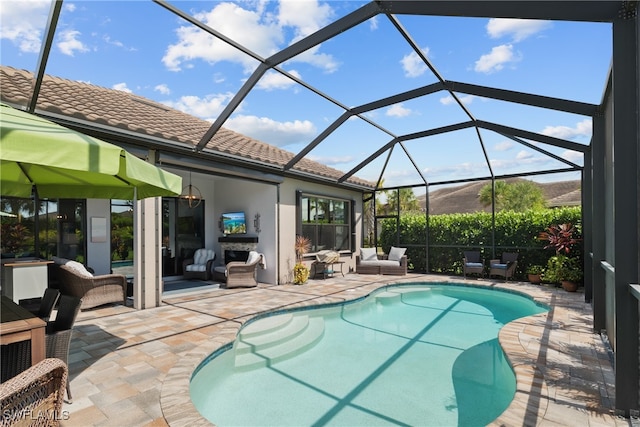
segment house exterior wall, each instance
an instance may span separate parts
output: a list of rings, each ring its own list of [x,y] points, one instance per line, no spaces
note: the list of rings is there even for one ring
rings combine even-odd
[[[264,254],[267,269],[258,269],[257,277],[259,282],[272,284],[276,284],[278,275],[277,228],[276,216],[277,212],[277,186],[273,184],[268,184],[255,181],[227,178],[218,178],[215,182],[215,197],[210,204],[213,210],[211,216],[207,216],[206,221],[207,238],[213,237],[214,241],[212,245],[218,255],[216,261],[216,265],[224,265],[224,254],[218,239],[223,236],[219,223],[222,214],[227,212],[244,211],[245,215],[247,228],[247,236],[258,237],[257,252]],[[256,228],[254,221],[258,213],[260,217],[259,232]]]
[[[294,246],[296,235],[296,191],[350,200],[354,205],[355,216],[354,221],[355,245],[352,249],[355,253],[362,241],[362,197],[360,192],[292,179],[286,179],[280,186],[279,221],[279,240],[280,244],[279,269],[280,273],[278,279],[279,283],[290,283],[292,279],[292,271],[296,261]],[[355,269],[355,258],[353,253],[341,255],[341,261],[344,261],[343,270],[345,274]],[[304,264],[310,267],[315,258],[311,256],[305,258]]]

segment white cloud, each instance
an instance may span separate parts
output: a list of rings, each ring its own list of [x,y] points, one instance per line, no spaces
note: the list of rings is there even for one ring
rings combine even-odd
[[[315,0],[299,1],[301,0],[280,0],[279,14],[278,18],[281,26],[290,26],[294,28],[296,33],[296,39],[300,39],[309,35],[316,31],[329,22],[333,15],[333,11],[328,4],[320,4]]]
[[[5,39],[9,40],[20,49],[21,52],[30,53],[38,53],[40,49],[42,34],[47,22],[49,9],[51,4],[50,0],[44,0],[40,1],[3,1],[0,10],[0,39]]]
[[[312,122],[305,120],[299,120],[283,122],[279,122],[270,118],[244,115],[240,115],[230,118],[225,122],[224,127],[267,143],[281,147],[302,142],[307,143],[316,133],[316,129]]]
[[[512,141],[508,140],[504,140],[494,145],[494,147],[493,147],[495,151],[505,151],[509,150],[514,147],[514,145]]]
[[[411,52],[403,57],[400,62],[401,62],[404,72],[406,77],[417,77],[423,74],[428,68],[424,61],[420,58],[416,52]],[[422,52],[426,58],[427,57],[430,49],[427,47],[422,48]]]
[[[154,87],[154,91],[156,91],[164,95],[169,95],[171,92],[167,84],[159,84]]]
[[[522,19],[500,18],[491,18],[486,27],[488,35],[492,38],[498,38],[511,35],[513,42],[518,42],[523,40],[551,26],[551,21]]]
[[[530,160],[534,160],[535,157],[532,152],[521,150],[516,155],[516,160],[523,160],[527,161]]]
[[[61,41],[57,43],[58,47],[63,54],[70,56],[74,56],[75,51],[80,53],[89,51],[89,49],[78,39],[81,34],[79,31],[73,30],[64,30],[60,35]]]
[[[355,160],[355,156],[312,156],[310,155],[306,157],[310,160],[323,164],[327,166],[333,166],[333,167],[341,165],[347,164]]]
[[[207,12],[196,13],[194,17],[264,58],[280,51],[285,40],[285,27],[293,27],[294,41],[315,31],[328,22],[333,12],[328,4],[321,5],[316,2],[287,0],[280,3],[278,16],[264,10],[264,2],[256,2],[256,10],[247,10],[235,4],[225,2],[216,4],[214,8]],[[178,41],[168,47],[162,60],[164,64],[169,70],[178,71],[193,65],[193,61],[200,60],[213,64],[217,62],[228,61],[241,64],[246,73],[251,73],[258,63],[249,56],[191,25],[184,25],[176,30]],[[329,72],[335,71],[338,65],[331,55],[319,53],[319,45],[294,58],[290,62],[305,62],[324,69]],[[253,3],[242,3],[246,5]]]
[[[559,156],[561,157],[572,162],[577,164],[581,164],[583,162],[584,158],[584,157],[583,153],[571,150],[566,150]]]
[[[474,95],[458,95],[458,99],[465,105],[468,105],[472,103],[475,97]],[[440,103],[444,105],[448,105],[457,104],[454,99],[452,95],[448,95],[445,97],[440,98]]]
[[[370,18],[368,22],[369,22],[369,26],[371,31],[374,31],[378,29],[379,25],[379,21],[378,16],[373,16],[375,17]]]
[[[507,44],[493,47],[491,52],[488,54],[482,55],[479,60],[475,64],[475,71],[489,74],[503,69],[505,64],[512,63],[521,59],[513,53],[513,45]]]
[[[176,101],[164,101],[163,104],[188,114],[213,122],[223,110],[226,105],[233,96],[233,93],[227,92],[229,93],[217,94],[210,94],[203,98],[195,96],[184,96]]]
[[[385,114],[388,116],[395,117],[405,117],[411,114],[412,110],[404,107],[401,102],[393,105],[387,109]]]
[[[274,71],[269,71],[260,79],[255,88],[266,90],[268,91],[272,90],[277,89],[283,90],[293,86],[297,84],[297,83],[288,77],[281,74],[281,73]],[[296,70],[292,70],[288,72],[301,80],[301,76]]]
[[[571,128],[567,126],[547,126],[540,132],[544,135],[550,136],[558,138],[572,140],[581,137],[590,137],[592,134],[592,123],[591,119],[585,119],[582,121],[577,123],[575,127]]]
[[[118,83],[113,85],[112,88],[113,89],[121,91],[128,93],[132,93],[132,89],[131,91],[127,86],[127,84],[123,82],[124,83]]]
[[[259,14],[242,8],[232,3],[219,3],[211,11],[198,13],[193,16],[207,25],[262,56],[266,57],[278,51],[278,46],[283,40],[283,35],[278,25],[272,22],[263,22]],[[176,30],[178,42],[168,47],[162,61],[168,69],[175,71],[179,70],[191,61],[199,59],[213,64],[220,61],[229,61],[240,63],[248,73],[257,65],[256,61],[245,54],[192,25],[184,25]]]

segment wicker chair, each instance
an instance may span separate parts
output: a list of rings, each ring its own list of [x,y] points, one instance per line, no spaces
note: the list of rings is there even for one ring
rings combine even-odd
[[[216,258],[216,254],[213,250],[201,248],[195,251],[193,258],[187,259],[183,261],[183,274],[185,279],[194,279],[207,280],[211,279],[211,275],[213,270],[213,263]]]
[[[514,275],[517,264],[518,253],[508,253],[506,252],[501,255],[501,259],[494,259],[490,260],[490,268],[489,277],[494,276],[500,276],[504,277],[506,281]]]
[[[87,276],[81,275],[74,269],[66,265],[59,265],[59,272],[58,273],[60,289],[62,295],[71,295],[82,299],[82,304],[81,309],[87,309],[110,303],[120,303],[126,306],[126,293],[127,285],[125,276],[118,274],[110,274],[94,276]]]
[[[252,255],[250,251],[249,259],[245,262],[236,261],[228,263],[226,266],[226,288],[249,287],[255,287],[258,285],[257,276],[257,269],[260,264],[264,269],[264,258],[262,254]]]
[[[58,310],[54,321],[48,322],[45,339],[46,353],[46,358],[57,358],[61,360],[68,366],[69,350],[73,326],[80,310],[81,302],[80,298],[64,295],[60,299]],[[68,401],[72,403],[72,397],[69,383],[67,378],[66,388]]]
[[[39,306],[36,310],[30,311],[35,315],[48,322],[48,320],[58,300],[61,292],[57,289],[47,288],[44,293]]]
[[[463,275],[466,280],[467,274],[480,274],[484,279],[484,264],[479,251],[464,251],[463,266]]]
[[[68,368],[63,361],[53,358],[47,358],[0,385],[0,410],[2,426],[26,425],[33,426],[58,426],[63,417],[62,408],[64,393],[68,380]]]

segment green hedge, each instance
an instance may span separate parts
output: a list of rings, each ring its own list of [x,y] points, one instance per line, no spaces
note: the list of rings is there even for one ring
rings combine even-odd
[[[495,214],[495,255],[498,259],[502,252],[519,252],[516,278],[524,279],[527,268],[535,263],[546,267],[547,260],[555,254],[551,249],[544,249],[545,243],[536,239],[539,233],[554,224],[573,223],[579,232],[576,237],[581,238],[581,207],[572,207],[521,212],[503,211]],[[462,275],[462,254],[464,250],[480,250],[487,266],[489,260],[493,258],[492,217],[490,213],[481,212],[470,214],[454,214],[429,216],[429,262],[430,272],[447,274]],[[399,246],[406,247],[411,269],[417,272],[426,272],[425,250],[426,228],[426,217],[422,214],[401,215],[398,236],[395,219],[386,219],[381,221],[379,244],[387,254],[391,246]],[[572,251],[571,256],[582,260],[583,245],[579,243]]]

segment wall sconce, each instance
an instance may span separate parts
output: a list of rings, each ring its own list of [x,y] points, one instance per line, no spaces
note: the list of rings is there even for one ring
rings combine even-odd
[[[254,228],[256,232],[256,233],[260,233],[261,229],[260,228],[260,217],[261,217],[259,213],[256,213],[254,219]]]
[[[202,196],[200,190],[196,186],[192,185],[191,180],[191,171],[189,174],[189,184],[183,188],[180,198],[183,201],[187,204],[189,208],[194,208],[198,206],[202,201]]]

